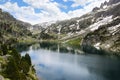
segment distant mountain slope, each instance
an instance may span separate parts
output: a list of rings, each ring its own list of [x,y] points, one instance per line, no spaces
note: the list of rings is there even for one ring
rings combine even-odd
[[[14,38],[18,39],[16,38],[22,39],[24,37],[31,35],[31,33],[27,28],[32,25],[28,24],[30,23],[27,23],[20,21],[16,19],[11,15],[7,12],[4,12],[1,8],[0,10],[0,27],[1,41],[2,41],[6,40],[10,38]]]
[[[52,21],[51,22],[47,22],[36,24],[31,27],[32,29],[31,30],[34,34],[39,33],[41,33],[43,31],[49,26],[53,23],[56,23]]]

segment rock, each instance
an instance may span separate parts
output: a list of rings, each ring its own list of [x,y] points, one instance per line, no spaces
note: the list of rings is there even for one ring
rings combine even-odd
[[[0,75],[0,80],[5,80],[4,77]]]

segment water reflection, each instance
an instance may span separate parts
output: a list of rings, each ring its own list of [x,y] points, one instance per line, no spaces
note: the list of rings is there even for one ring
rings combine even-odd
[[[41,49],[50,50],[60,53],[78,53],[82,54],[83,53],[80,48],[81,47],[76,48],[72,48],[72,47],[61,44],[56,43],[42,42],[41,43],[37,44],[39,43],[32,45],[32,49],[35,50]]]
[[[48,44],[36,44],[30,47],[28,51],[22,52],[22,54],[23,56],[26,52],[29,53],[32,59],[32,61],[35,66],[37,73],[38,77],[42,78],[42,80],[120,80],[120,60],[118,58],[114,57],[112,58],[104,56],[94,55],[78,55],[78,54],[77,50],[72,51],[76,54],[65,54],[68,53],[73,53],[70,51],[74,50],[70,47],[64,48],[62,45],[62,47],[59,45],[54,45],[52,42],[49,47]]]

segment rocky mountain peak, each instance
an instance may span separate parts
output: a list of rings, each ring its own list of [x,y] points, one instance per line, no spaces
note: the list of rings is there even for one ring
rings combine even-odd
[[[98,10],[106,8],[106,7],[120,2],[120,0],[109,0],[108,2],[106,1],[103,3],[101,3],[100,7],[97,7],[93,8],[92,12],[93,11],[94,12]]]
[[[115,4],[119,2],[120,2],[120,0],[108,0],[110,1],[106,4],[109,5]]]
[[[105,6],[109,6],[117,3],[120,2],[120,0],[110,0],[107,2],[106,0],[105,2],[101,4],[100,8],[104,8]]]

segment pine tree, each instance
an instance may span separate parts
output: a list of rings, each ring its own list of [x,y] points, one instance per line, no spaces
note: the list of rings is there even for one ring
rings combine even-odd
[[[6,77],[10,78],[12,80],[19,80],[20,78],[20,76],[18,68],[16,63],[14,59],[11,57],[8,63],[5,71]]]
[[[26,54],[25,57],[25,59],[30,66],[32,65],[30,56],[28,55],[30,54]]]

